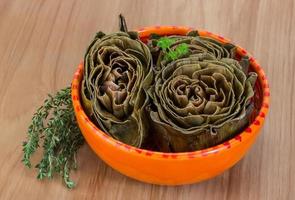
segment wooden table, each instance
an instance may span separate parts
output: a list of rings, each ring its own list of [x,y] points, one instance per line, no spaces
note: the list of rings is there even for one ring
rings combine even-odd
[[[0,148],[0,199],[154,199],[233,199],[260,199],[295,199],[295,58],[295,0],[262,0],[252,1],[212,0],[208,1],[194,0],[89,0],[0,0],[0,123],[1,131]],[[268,76],[271,89],[271,108],[263,130],[257,141],[246,157],[230,170],[215,178],[201,183],[185,186],[169,187],[146,184],[128,178],[113,170],[105,164],[85,145],[79,152],[79,170],[72,176],[78,183],[78,187],[71,191],[63,186],[60,178],[56,178],[51,181],[36,181],[36,170],[29,170],[22,165],[22,142],[26,137],[27,127],[36,108],[41,105],[47,93],[52,93],[70,84],[71,79],[78,63],[83,57],[84,51],[96,31],[112,32],[118,30],[118,13],[124,13],[130,29],[151,25],[185,25],[208,30],[228,37],[252,53],[258,60]]]

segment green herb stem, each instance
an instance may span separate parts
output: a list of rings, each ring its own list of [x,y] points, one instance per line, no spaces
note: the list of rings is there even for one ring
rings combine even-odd
[[[24,153],[22,161],[26,167],[31,168],[31,157],[38,148],[40,143],[43,143],[43,156],[40,162],[36,166],[38,169],[37,179],[43,179],[46,177],[50,179],[57,173],[63,177],[65,183],[68,188],[72,188],[76,185],[70,178],[70,172],[72,169],[76,169],[77,164],[76,159],[76,155],[78,150],[84,142],[84,139],[77,124],[72,104],[71,95],[71,88],[68,87],[57,92],[55,96],[48,95],[48,99],[45,100],[43,105],[39,108],[33,116],[31,124],[28,130],[28,136],[27,141],[23,143],[23,151]]]

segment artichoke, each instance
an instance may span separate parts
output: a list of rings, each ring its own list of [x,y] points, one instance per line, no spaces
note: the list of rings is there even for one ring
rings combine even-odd
[[[167,36],[166,38],[173,42],[171,45],[169,42],[164,45],[169,45],[169,49],[174,50],[182,44],[186,44],[188,48],[188,52],[184,57],[187,55],[192,55],[206,53],[210,55],[213,58],[219,59],[224,58],[236,58],[236,50],[237,50],[236,46],[230,43],[226,43],[224,44],[220,42],[209,37],[199,36],[198,31],[190,31],[186,36],[176,35]],[[154,58],[157,62],[155,68],[157,70],[161,70],[159,69],[167,64],[164,62],[170,62],[171,60],[165,58],[165,50],[163,51],[162,45],[159,45],[159,39],[165,42],[161,36],[152,33],[150,40],[148,41],[148,45]],[[242,57],[241,62],[246,62],[249,60]]]
[[[152,64],[152,60],[150,52],[147,46],[140,41],[135,33],[130,33],[120,32],[108,35],[99,32],[90,45],[87,50],[84,61],[84,74],[81,87],[81,94],[83,106],[85,111],[100,128],[114,138],[124,143],[137,147],[142,147],[149,130],[146,115],[145,106],[149,103],[149,99],[146,90],[153,81]]]
[[[232,137],[239,132],[249,124],[249,116],[253,109],[253,103],[250,101],[254,94],[253,88],[257,77],[256,73],[252,72],[248,73],[249,60],[246,56],[239,61],[233,59],[235,55],[235,49],[234,45],[228,44],[224,45],[212,39],[188,36],[171,36],[169,37],[175,39],[175,43],[170,46],[170,49],[177,48],[178,45],[184,43],[188,44],[189,52],[181,58],[174,60],[165,60],[165,53],[162,49],[156,50],[153,43],[151,50],[153,52],[160,51],[156,65],[157,72],[154,85],[150,88],[149,93],[152,99],[153,104],[149,106],[150,120],[154,141],[157,145],[160,151],[167,152],[181,152],[198,150],[210,147],[218,144]]]

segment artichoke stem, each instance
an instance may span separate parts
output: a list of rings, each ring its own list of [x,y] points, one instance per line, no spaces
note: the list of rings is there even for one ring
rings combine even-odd
[[[119,14],[119,27],[120,31],[125,32],[126,32],[127,34],[128,30],[125,18],[122,14]]]

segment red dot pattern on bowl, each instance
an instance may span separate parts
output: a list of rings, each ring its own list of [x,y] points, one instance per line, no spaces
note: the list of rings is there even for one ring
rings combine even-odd
[[[256,117],[252,124],[251,124],[242,132],[233,138],[219,145],[205,149],[192,152],[172,153],[166,153],[146,150],[137,148],[123,143],[114,139],[102,131],[93,124],[86,115],[83,110],[79,100],[80,98],[80,82],[82,78],[83,74],[83,63],[80,64],[74,76],[72,84],[72,100],[76,102],[78,106],[74,107],[75,111],[82,115],[84,117],[85,123],[92,127],[94,132],[105,140],[109,142],[116,147],[126,151],[134,151],[140,155],[147,156],[155,156],[168,159],[192,159],[196,157],[204,157],[209,156],[213,154],[219,153],[221,150],[225,150],[233,147],[244,140],[246,140],[252,132],[255,126],[261,126],[268,111],[269,107],[269,98],[270,94],[266,76],[263,70],[252,55],[251,57],[246,50],[238,46],[237,47],[237,53],[242,56],[243,55],[248,55],[250,58],[250,63],[254,71],[258,73],[258,80],[262,86],[263,96],[262,105],[259,113]],[[210,37],[224,43],[230,42],[230,40],[223,37],[224,36],[217,35],[207,31],[198,30],[200,35]],[[156,29],[161,29],[161,26],[155,26],[151,27],[137,29],[143,41],[149,36],[148,32]],[[173,33],[173,30],[178,30],[179,27],[175,26],[168,26]],[[189,27],[185,27],[187,32],[193,30],[193,28]]]

